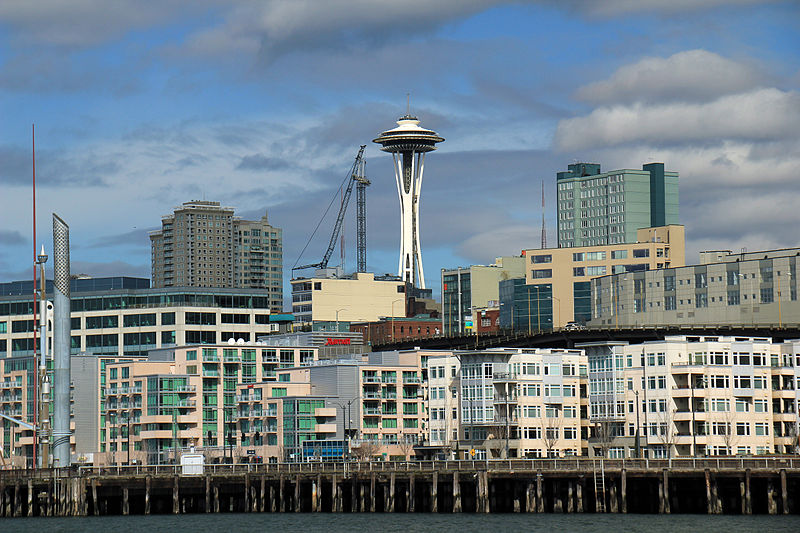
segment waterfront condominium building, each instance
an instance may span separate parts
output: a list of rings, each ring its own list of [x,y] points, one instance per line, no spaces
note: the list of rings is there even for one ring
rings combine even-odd
[[[638,228],[679,224],[678,172],[665,171],[663,163],[644,164],[642,170],[624,169],[601,173],[600,164],[586,163],[569,164],[567,171],[557,173],[558,247],[590,246],[636,242]]]
[[[701,252],[701,264],[622,274],[610,275],[592,280],[592,327],[629,327],[673,325],[750,326],[800,324],[800,303],[798,299],[797,265],[800,248],[734,253],[727,251]]]
[[[439,446],[443,455],[480,458],[579,456],[587,454],[588,424],[587,368],[584,352],[580,350],[503,348],[483,351],[466,351],[429,357],[427,362],[429,397],[429,437],[431,446]]]
[[[800,375],[800,341],[776,343],[769,338],[714,336],[668,336],[662,341],[650,341],[636,346],[618,342],[594,343],[581,346],[586,351],[589,367],[589,419],[592,427],[591,454],[615,458],[638,457],[658,458],[684,456],[798,453],[798,379]]]
[[[684,227],[679,225],[638,229],[634,242],[626,243],[566,248],[534,249],[524,250],[523,255],[527,265],[525,272],[525,287],[517,279],[504,282],[500,300],[500,322],[502,327],[528,331],[537,331],[561,327],[572,321],[586,323],[592,316],[591,279],[614,273],[631,277],[633,273],[641,273],[684,265]]]
[[[292,321],[290,315],[272,314],[270,308],[271,292],[265,289],[193,288],[189,287],[149,288],[149,280],[141,278],[114,277],[78,279],[71,280],[71,350],[72,354],[117,355],[122,356],[145,355],[151,349],[175,345],[225,342],[231,339],[249,341],[278,331]],[[0,358],[30,356],[34,355],[32,281],[0,284]],[[46,294],[53,294],[52,281],[46,281]],[[52,350],[52,329],[49,329],[47,346]]]
[[[497,307],[499,300],[499,283],[507,279],[524,277],[526,264],[524,257],[516,256],[497,257],[493,265],[474,265],[464,268],[441,269],[442,297],[442,330],[445,335],[450,335],[473,332],[474,316],[476,310]]]
[[[192,201],[175,208],[173,213],[162,217],[161,229],[150,233],[151,245],[152,277],[154,287],[186,286],[193,287],[255,288],[266,290],[270,293],[270,308],[280,311],[283,305],[282,230],[269,224],[266,213],[259,221],[247,221],[234,216],[234,209],[212,201]]]

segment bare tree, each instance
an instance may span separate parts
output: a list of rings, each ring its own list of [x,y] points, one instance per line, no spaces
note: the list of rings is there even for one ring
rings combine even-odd
[[[616,422],[609,419],[603,419],[594,422],[593,429],[594,439],[599,446],[601,453],[601,457],[607,457],[612,443],[616,436]]]
[[[418,443],[418,435],[414,434],[401,434],[398,440],[398,447],[403,454],[406,460],[408,460],[410,454],[413,450],[414,446]]]
[[[666,449],[667,457],[671,458],[673,453],[673,449],[676,443],[677,434],[674,425],[674,415],[676,411],[675,409],[667,409],[660,414],[659,418],[663,431],[659,430],[659,436],[661,441]]]
[[[546,449],[547,458],[554,456],[556,443],[559,439],[562,422],[560,418],[548,418],[542,427],[542,439]]]
[[[722,436],[722,440],[727,450],[727,455],[734,455],[733,451],[733,447],[738,440],[736,427],[735,416],[732,411],[726,411],[723,418],[724,428],[724,432]]]
[[[364,461],[369,459],[378,454],[380,446],[377,442],[365,440],[361,440],[358,445],[352,447],[351,450],[352,454],[360,461]]]

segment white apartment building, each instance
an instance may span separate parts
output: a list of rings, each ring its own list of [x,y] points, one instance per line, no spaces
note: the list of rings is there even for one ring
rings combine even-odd
[[[429,402],[429,438],[431,446],[440,446],[444,452],[464,457],[548,457],[586,455],[588,433],[587,368],[583,350],[503,348],[475,352],[469,351],[428,358]]]
[[[586,350],[589,367],[589,418],[593,431],[589,444],[593,455],[606,455],[614,458],[643,457],[746,455],[795,452],[798,444],[798,379],[800,375],[800,340],[776,344],[769,338],[713,336],[671,336],[664,340],[635,345],[620,343],[594,343],[581,346]]]

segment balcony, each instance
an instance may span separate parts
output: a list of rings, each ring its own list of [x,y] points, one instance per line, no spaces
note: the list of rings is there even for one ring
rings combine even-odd
[[[315,433],[322,433],[335,434],[337,431],[337,427],[335,423],[326,423],[324,424],[317,424],[315,428]]]
[[[363,407],[363,412],[364,416],[380,416],[381,412],[380,408],[365,407],[364,409]]]
[[[362,394],[362,398],[369,399],[381,399],[381,394],[378,392],[365,392]]]
[[[2,381],[4,382],[0,382],[0,389],[4,389],[21,388],[24,386],[21,382],[9,381]]]
[[[324,408],[315,408],[315,417],[336,417],[336,407],[326,407]]]
[[[194,392],[197,388],[193,385],[186,385],[182,386],[178,386],[168,392],[174,392],[183,393]]]
[[[514,403],[518,403],[518,399],[516,395],[512,394],[513,395],[504,395],[494,394],[494,402],[497,403],[510,403],[508,404]]]
[[[219,370],[213,370],[203,369],[203,377],[218,377],[221,375],[220,374]]]
[[[496,383],[517,383],[518,379],[516,374],[509,372],[497,372],[493,374],[493,381]]]
[[[421,378],[417,376],[412,376],[414,377],[404,377],[403,380],[404,384],[407,384],[411,385],[415,384],[419,384],[422,382]]]
[[[365,383],[381,383],[381,379],[379,376],[375,375],[366,375],[362,376],[362,382]]]

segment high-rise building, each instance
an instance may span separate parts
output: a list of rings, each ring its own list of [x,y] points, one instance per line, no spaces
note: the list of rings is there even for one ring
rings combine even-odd
[[[615,244],[636,242],[638,229],[679,224],[678,172],[665,171],[663,163],[644,164],[642,170],[624,169],[601,173],[600,165],[592,163],[576,163],[568,165],[568,171],[557,173],[558,248]]]
[[[172,214],[162,217],[162,229],[151,233],[152,269],[153,287],[185,286],[192,287],[251,288],[266,289],[270,291],[270,308],[281,311],[283,304],[282,255],[282,229],[270,226],[266,214],[258,221],[247,221],[235,217],[233,208],[221,206],[219,202],[207,201],[191,201],[180,205]]]

